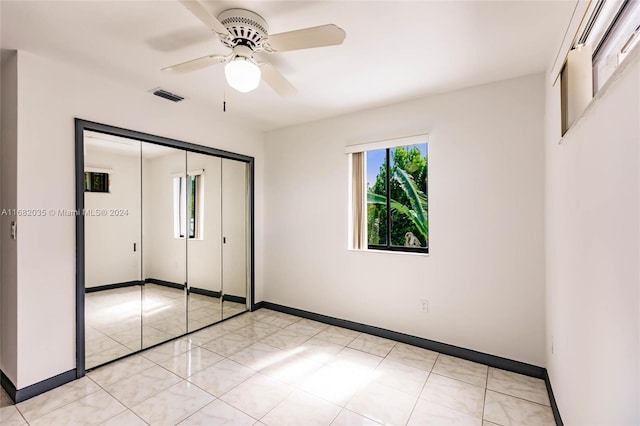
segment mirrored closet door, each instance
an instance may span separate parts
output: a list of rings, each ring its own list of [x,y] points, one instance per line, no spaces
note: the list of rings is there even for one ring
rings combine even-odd
[[[187,144],[173,146],[85,130],[82,138],[84,192],[82,200],[85,213],[79,217],[84,226],[84,263],[84,278],[79,281],[84,299],[84,369],[91,368],[211,325],[247,310],[250,305],[251,250],[250,179],[251,168],[248,162],[223,157],[210,149]]]
[[[248,220],[247,209],[248,203],[247,164],[239,161],[222,159],[222,213],[223,251],[222,255],[223,275],[222,316],[228,318],[246,310],[248,266]]]
[[[221,158],[192,152],[187,152],[186,184],[187,202],[186,222],[188,226],[187,253],[188,329],[194,331],[221,320],[222,270],[222,260],[221,173]]]
[[[183,150],[142,142],[141,146],[142,192],[142,248],[143,300],[142,311],[143,317],[142,346],[146,348],[186,333],[186,267],[187,261],[185,227],[186,202],[187,198],[185,182],[186,154]]]
[[[86,369],[134,352],[142,348],[142,316],[141,197],[141,164],[140,159],[141,143],[133,140],[106,140],[101,134],[87,132],[84,139],[84,210],[85,232],[85,309]]]

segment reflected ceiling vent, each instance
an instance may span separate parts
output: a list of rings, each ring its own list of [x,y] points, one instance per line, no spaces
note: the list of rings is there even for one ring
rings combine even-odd
[[[153,94],[162,98],[175,102],[179,102],[185,99],[185,98],[179,95],[170,92],[160,88],[156,88],[151,91]]]

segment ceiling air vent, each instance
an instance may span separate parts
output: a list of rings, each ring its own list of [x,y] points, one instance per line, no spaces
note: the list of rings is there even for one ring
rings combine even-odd
[[[174,102],[179,102],[185,99],[185,98],[176,94],[167,91],[163,89],[156,89],[151,92],[155,95]]]

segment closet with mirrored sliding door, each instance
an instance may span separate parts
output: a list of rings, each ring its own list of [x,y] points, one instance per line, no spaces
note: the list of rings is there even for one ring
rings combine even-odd
[[[252,211],[253,158],[241,155],[76,119],[77,193],[77,235],[78,257],[77,292],[78,370],[84,371],[208,326],[251,309],[253,289],[252,256],[253,252]]]

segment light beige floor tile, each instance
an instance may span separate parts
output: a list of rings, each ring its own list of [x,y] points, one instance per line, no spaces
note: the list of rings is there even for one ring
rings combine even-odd
[[[183,338],[181,338],[163,344],[143,352],[142,355],[148,359],[157,363],[160,363],[188,351],[197,346]]]
[[[117,382],[104,385],[105,390],[106,390],[126,406],[130,408],[140,402],[174,385],[182,380],[180,377],[159,366],[155,366],[133,375],[126,379]]]
[[[116,362],[96,369],[88,373],[88,377],[95,381],[98,385],[102,386],[122,380],[140,372],[148,368],[155,366],[156,364],[148,359],[140,355],[135,355]]]
[[[441,426],[445,425],[460,426],[480,426],[482,423],[481,419],[469,415],[422,399],[419,399],[407,424],[409,426]]]
[[[483,410],[485,392],[485,388],[477,386],[457,380],[431,373],[423,390],[420,397],[434,403],[462,412],[481,419]]]
[[[374,371],[374,381],[378,383],[406,393],[412,396],[418,396],[422,390],[429,374],[424,370],[394,361],[387,358],[382,361]]]
[[[188,351],[161,363],[160,365],[183,378],[187,378],[200,371],[222,360],[223,357],[199,346],[191,350]]]
[[[524,399],[544,405],[550,405],[546,384],[543,380],[530,377],[515,373],[493,368],[489,368],[487,388],[495,391]]]
[[[26,425],[26,420],[22,416],[18,410],[14,405],[4,405],[0,407],[0,425],[5,426],[17,426]]]
[[[311,426],[328,426],[336,417],[341,410],[340,407],[320,398],[308,394],[300,391],[294,392],[260,420],[268,426],[296,426],[300,425]]]
[[[387,356],[388,359],[403,363],[427,371],[431,370],[438,356],[438,353],[425,349],[401,343],[397,343]]]
[[[111,418],[105,422],[100,425],[102,426],[147,426],[148,424],[138,416],[130,410],[128,409]]]
[[[374,369],[378,366],[383,359],[383,357],[378,356],[347,347],[334,356],[328,363],[338,363],[352,365],[357,365]]]
[[[359,414],[353,412],[347,409],[343,409],[336,418],[331,424],[331,426],[380,426],[380,424],[370,419]]]
[[[265,338],[283,329],[269,324],[256,322],[258,323],[252,323],[246,326],[235,331],[236,334],[242,335],[253,339],[257,341]]]
[[[261,373],[265,374],[285,383],[293,385],[298,385],[309,377],[309,375],[313,373],[323,366],[322,364],[311,359],[291,354],[288,354],[287,357],[268,366],[262,369]]]
[[[241,383],[257,372],[230,359],[225,359],[191,376],[188,380],[215,396],[219,397],[228,391]]]
[[[267,316],[260,320],[261,322],[283,328],[287,327],[292,324],[300,320],[300,318],[295,316],[278,312],[276,312],[271,315]]]
[[[339,352],[343,350],[344,346],[326,341],[315,337],[313,337],[291,350],[294,354],[309,358],[315,361],[323,363],[327,362],[333,359]]]
[[[437,374],[473,384],[477,386],[486,387],[487,373],[488,367],[485,365],[441,354],[438,358],[434,366],[432,371]]]
[[[386,424],[397,425],[406,424],[410,416],[417,399],[404,393],[383,385],[375,384],[371,384],[357,392],[345,407],[350,410],[381,423]]]
[[[239,410],[231,406],[220,400],[216,400],[192,415],[179,424],[181,426],[249,426],[256,424],[256,420]]]
[[[285,329],[294,331],[303,334],[305,334],[311,337],[319,333],[328,327],[328,325],[318,322],[306,319],[302,319],[286,327]]]
[[[388,355],[388,354],[396,344],[394,341],[363,333],[351,342],[348,346],[350,348],[355,349],[379,356],[384,357]]]
[[[32,426],[45,426],[84,425],[89,426],[94,425],[98,425],[121,412],[127,409],[103,389],[98,391],[57,409],[28,423]]]
[[[232,355],[230,358],[231,359],[252,369],[257,371],[277,363],[292,355],[291,354],[263,343],[258,342]]]
[[[373,381],[372,372],[372,368],[345,363],[340,363],[336,364],[326,364],[301,382],[298,387],[307,392],[325,399],[339,406],[344,406],[351,398],[359,388],[365,384]]]
[[[85,377],[78,380],[71,382],[18,404],[16,406],[26,420],[30,423],[34,420],[52,411],[100,390],[100,387],[89,378]]]
[[[266,337],[260,341],[276,348],[287,351],[296,348],[302,344],[306,341],[309,340],[309,336],[304,334],[298,333],[294,331],[288,330],[283,329]]]
[[[224,335],[205,344],[202,347],[219,354],[228,357],[229,357],[256,342],[249,337],[238,335],[232,332]]]
[[[201,346],[215,339],[222,337],[224,333],[222,329],[219,325],[214,325],[186,336],[193,344]]]
[[[177,384],[138,404],[131,409],[145,421],[151,425],[174,425],[202,408],[213,401],[214,397],[191,383],[187,381],[182,381]]]
[[[223,395],[220,399],[238,409],[257,419],[261,418],[289,395],[293,389],[290,386],[265,375],[258,373]]]
[[[334,326],[330,326],[319,333],[315,337],[329,342],[343,346],[347,346],[357,338],[362,333],[356,331]]]
[[[550,407],[532,402],[527,401],[519,398],[487,390],[484,413],[484,419],[491,422],[504,426],[534,426],[555,425],[555,420]]]

